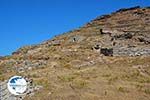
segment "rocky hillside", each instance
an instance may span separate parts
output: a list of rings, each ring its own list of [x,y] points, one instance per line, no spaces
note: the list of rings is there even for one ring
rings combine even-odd
[[[26,96],[25,100],[150,100],[150,7],[142,8],[138,7],[131,8],[121,9],[111,14],[98,17],[82,27],[78,29],[62,34],[40,44],[31,46],[26,46],[21,48],[15,52],[11,56],[1,57],[0,60],[0,80],[2,81],[7,79],[13,75],[20,75],[25,76],[33,80],[34,85],[42,86],[42,88],[31,95],[30,94]]]

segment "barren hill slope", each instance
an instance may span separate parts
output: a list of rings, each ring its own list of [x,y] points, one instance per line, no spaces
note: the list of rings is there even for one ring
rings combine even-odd
[[[15,52],[10,56],[5,57],[1,57],[0,62],[0,79],[3,80],[7,79],[13,75],[20,75],[25,76],[33,80],[33,84],[42,86],[43,87],[32,95],[28,94],[25,100],[150,100],[150,8],[148,7],[146,8],[134,7],[127,9],[121,9],[109,15],[101,16],[90,22],[84,26],[80,28],[63,34],[55,37],[53,39],[49,40],[37,45],[23,47]]]

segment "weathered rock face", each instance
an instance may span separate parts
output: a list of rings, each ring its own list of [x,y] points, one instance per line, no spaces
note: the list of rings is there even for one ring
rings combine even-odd
[[[119,48],[114,50],[114,54],[112,55],[117,56],[142,56],[140,55],[146,56],[150,55],[150,48]]]

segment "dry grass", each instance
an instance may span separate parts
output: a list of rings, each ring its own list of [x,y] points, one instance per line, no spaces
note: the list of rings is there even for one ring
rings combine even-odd
[[[45,47],[47,44],[37,46],[42,48],[38,53],[34,53],[31,58],[27,53],[31,48],[31,47],[22,48],[22,54],[20,55],[9,56],[5,58],[8,60],[12,59],[19,60],[36,60],[43,57],[49,57],[45,65],[44,65],[39,68],[33,68],[32,70],[26,71],[22,73],[19,73],[13,70],[7,73],[7,69],[11,69],[12,64],[0,64],[0,80],[4,80],[9,78],[11,76],[15,75],[19,75],[26,76],[32,79],[34,84],[44,86],[41,90],[35,92],[35,96],[27,96],[24,100],[150,100],[150,57],[126,57],[128,56],[120,57],[105,57],[99,54],[99,52],[93,51],[91,49],[95,44],[103,42],[102,40],[106,40],[99,33],[99,29],[107,26],[107,28],[115,30],[124,29],[129,30],[134,28],[134,30],[141,28],[142,30],[145,29],[148,31],[149,28],[143,28],[144,27],[142,24],[146,24],[139,20],[133,21],[128,21],[130,17],[133,12],[129,13],[115,14],[107,20],[97,20],[92,22],[92,26],[88,27],[84,27],[77,31],[72,31],[69,35],[68,33],[61,36],[54,37],[54,40],[64,40],[59,46],[52,45]],[[81,42],[75,42],[69,43],[68,40],[71,36],[80,35],[87,37]],[[133,25],[129,27],[127,25],[123,27],[119,24],[122,22],[117,22],[122,20],[124,24],[128,23]],[[132,67],[134,66],[138,66],[140,65],[144,71],[141,72],[138,67]],[[78,68],[75,68],[76,65],[80,65],[84,64]],[[71,64],[74,61],[79,61],[76,63]],[[131,20],[135,20],[135,15]],[[87,64],[81,62],[91,62]],[[141,26],[138,26],[140,22]]]

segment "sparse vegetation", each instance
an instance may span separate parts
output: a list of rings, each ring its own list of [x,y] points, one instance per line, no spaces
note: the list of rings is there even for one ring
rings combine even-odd
[[[75,88],[80,89],[87,87],[88,83],[86,80],[81,79],[77,79],[73,81],[71,85]]]
[[[145,37],[149,36],[150,28],[149,24],[147,20],[145,20],[149,18],[150,11],[149,9],[143,10],[142,8],[138,8],[138,10],[134,9],[130,10],[126,9],[119,12],[113,13],[112,15],[99,17],[88,24],[80,28],[55,37],[55,38],[44,42],[44,43],[34,46],[29,46],[21,48],[12,55],[0,59],[0,80],[3,81],[10,78],[11,76],[16,75],[25,76],[32,79],[35,86],[41,85],[43,88],[37,91],[34,95],[30,97],[26,96],[25,100],[90,100],[142,100],[149,100],[150,96],[150,91],[149,87],[150,83],[150,58],[147,54],[150,48],[149,44],[144,44],[138,40],[139,36],[143,36]],[[111,57],[105,56],[100,53],[101,48],[111,48]],[[140,17],[135,15],[139,10],[144,17]],[[110,34],[100,34],[100,28],[106,33],[112,33]],[[149,48],[145,51],[139,51],[144,49],[142,48]],[[126,50],[121,50],[119,49],[124,48]],[[120,50],[117,52],[114,50]],[[23,68],[20,71],[19,68]],[[113,45],[115,41],[115,46]]]
[[[124,87],[119,87],[118,90],[120,92],[124,92],[122,93],[130,92]]]
[[[150,94],[150,89],[148,88],[147,90],[146,88],[144,92],[147,94]]]
[[[64,75],[62,76],[58,76],[59,79],[64,82],[70,82],[74,80],[75,78],[75,76],[69,75]]]

